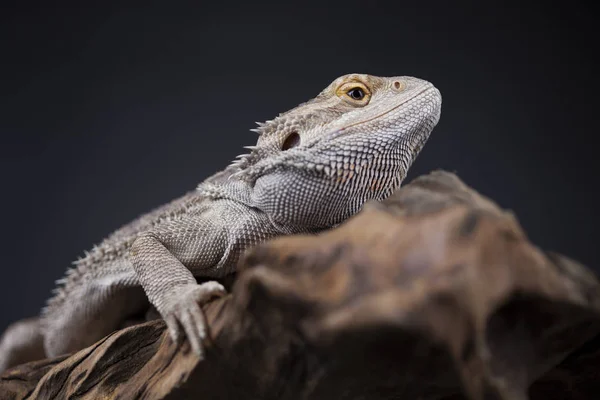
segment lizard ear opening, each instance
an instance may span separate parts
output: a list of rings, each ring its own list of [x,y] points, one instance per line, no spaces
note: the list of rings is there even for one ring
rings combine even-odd
[[[282,147],[282,151],[285,151],[297,146],[300,144],[300,137],[298,133],[296,132],[291,132],[287,137],[283,143]]]

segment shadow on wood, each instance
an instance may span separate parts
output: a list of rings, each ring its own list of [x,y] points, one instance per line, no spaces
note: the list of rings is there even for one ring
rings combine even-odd
[[[600,338],[600,293],[597,278],[577,262],[533,247],[513,216],[463,184],[455,175],[440,171],[416,179],[384,202],[367,204],[362,212],[339,227],[319,235],[278,238],[247,252],[231,294],[204,306],[213,337],[204,360],[199,361],[186,343],[175,345],[168,339],[163,321],[156,320],[117,331],[92,346],[70,356],[25,364],[5,372],[0,378],[0,399],[108,398],[121,399],[196,398],[219,399],[548,399],[593,399],[599,396]]]

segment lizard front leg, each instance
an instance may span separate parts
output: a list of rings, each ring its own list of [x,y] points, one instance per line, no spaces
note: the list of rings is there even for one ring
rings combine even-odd
[[[141,234],[132,244],[130,253],[135,272],[149,300],[156,308],[166,322],[172,339],[178,341],[184,332],[196,354],[202,355],[202,340],[207,336],[205,319],[200,305],[213,297],[225,294],[225,288],[213,280],[198,285],[194,276],[216,277],[220,274],[216,269],[219,263],[227,254],[228,242],[224,222],[215,210],[206,210],[195,214],[187,214],[169,222],[163,223],[150,231]]]

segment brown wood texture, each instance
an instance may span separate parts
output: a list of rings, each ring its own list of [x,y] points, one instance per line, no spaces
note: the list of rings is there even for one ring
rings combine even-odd
[[[453,174],[438,171],[414,180],[382,203],[369,203],[362,212],[336,229],[313,236],[282,237],[255,248],[246,254],[230,295],[204,306],[213,338],[202,361],[191,352],[187,343],[172,344],[160,319],[117,331],[90,347],[72,355],[20,365],[0,375],[0,399],[291,399],[600,399],[600,292],[597,277],[579,263],[559,255],[542,251],[530,243],[515,217],[469,188]]]

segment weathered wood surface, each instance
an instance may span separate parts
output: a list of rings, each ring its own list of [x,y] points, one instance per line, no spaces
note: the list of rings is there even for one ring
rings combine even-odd
[[[198,361],[186,343],[175,345],[168,339],[162,321],[155,320],[116,332],[88,348],[68,357],[25,364],[7,371],[0,378],[0,399],[156,399],[160,398],[247,399],[595,399],[600,398],[600,292],[597,277],[576,262],[535,248],[528,240],[515,218],[467,187],[451,173],[437,172],[416,179],[384,202],[368,204],[360,214],[338,228],[319,235],[280,238],[255,248],[246,256],[231,294],[204,307],[214,339],[204,360]]]

